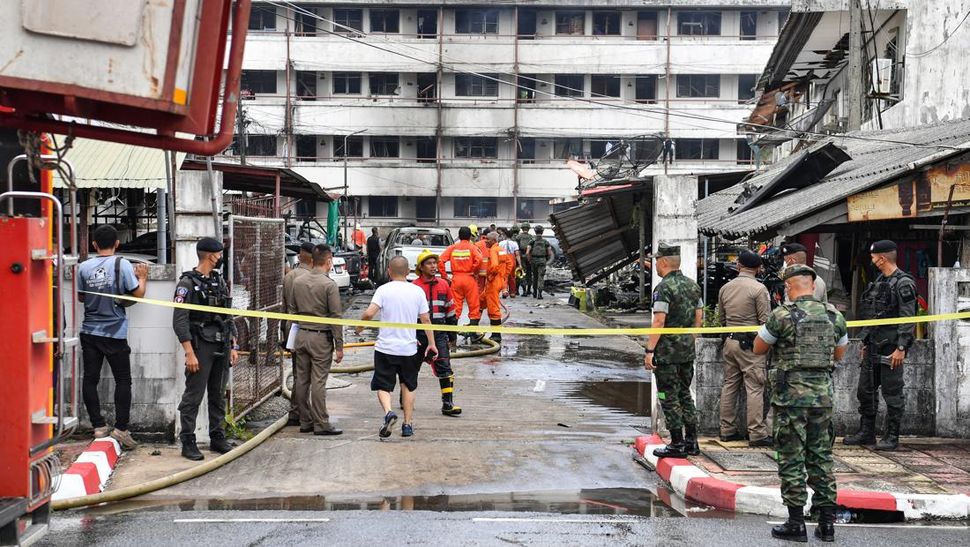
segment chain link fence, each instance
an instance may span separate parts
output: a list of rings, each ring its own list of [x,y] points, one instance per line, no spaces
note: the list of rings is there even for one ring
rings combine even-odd
[[[282,286],[285,256],[283,219],[257,218],[233,215],[230,219],[231,254],[229,258],[233,308],[273,312],[280,312],[282,308]],[[230,374],[230,394],[229,417],[234,420],[239,419],[280,388],[282,376],[282,351],[280,343],[281,336],[279,320],[261,318],[237,317],[235,321],[240,357]]]

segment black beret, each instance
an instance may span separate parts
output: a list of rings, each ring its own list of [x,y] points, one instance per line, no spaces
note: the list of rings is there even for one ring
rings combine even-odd
[[[209,237],[202,237],[197,243],[197,251],[206,252],[221,252],[224,248],[222,243],[216,239]]]
[[[740,252],[738,259],[738,263],[742,266],[748,268],[757,268],[762,266],[762,259],[758,254],[750,250],[745,249]]]
[[[784,243],[780,249],[782,256],[787,256],[799,252],[807,252],[807,248],[805,246],[795,242],[788,243]]]
[[[870,253],[883,253],[892,252],[897,250],[897,244],[890,240],[881,240],[873,243],[870,249]]]
[[[300,246],[300,251],[312,254],[314,250],[315,246],[313,243],[309,242],[302,242]]]

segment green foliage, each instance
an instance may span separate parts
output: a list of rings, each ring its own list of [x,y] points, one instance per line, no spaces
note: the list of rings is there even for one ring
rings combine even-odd
[[[246,422],[244,418],[234,422],[228,415],[225,420],[226,438],[234,438],[243,441],[247,441],[253,437],[254,437],[254,433],[245,428],[245,424]]]

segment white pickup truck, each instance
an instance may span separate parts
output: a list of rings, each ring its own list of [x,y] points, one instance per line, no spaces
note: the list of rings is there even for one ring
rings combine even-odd
[[[378,272],[372,272],[371,276],[379,283],[389,282],[387,275],[387,263],[396,256],[402,256],[407,259],[411,272],[408,278],[409,280],[417,278],[413,271],[419,254],[426,249],[439,254],[454,242],[450,232],[443,229],[415,227],[394,228],[386,237],[378,265]]]

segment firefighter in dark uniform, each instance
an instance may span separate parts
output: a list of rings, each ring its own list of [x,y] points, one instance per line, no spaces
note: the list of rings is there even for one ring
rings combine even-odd
[[[416,286],[420,287],[424,292],[429,304],[429,313],[432,324],[457,325],[457,309],[447,280],[437,277],[439,256],[426,248],[418,255],[415,272],[419,277],[412,282]],[[463,410],[454,404],[454,373],[450,364],[450,345],[457,341],[457,332],[434,331],[438,354],[431,354],[425,358],[431,366],[434,376],[438,379],[442,397],[442,414],[449,416],[459,416]],[[419,330],[417,334],[418,348],[418,356],[424,356],[428,345],[428,339],[425,333]]]
[[[175,309],[173,316],[174,331],[185,352],[185,390],[178,408],[180,415],[182,456],[195,461],[205,459],[197,446],[195,433],[198,410],[204,395],[208,394],[208,409],[210,448],[213,452],[224,454],[233,448],[226,438],[224,429],[225,411],[225,392],[229,366],[237,361],[236,330],[230,315],[181,309]],[[229,290],[219,270],[222,264],[223,245],[218,240],[206,237],[197,242],[198,267],[183,273],[176,287],[174,302],[229,308],[231,304]]]
[[[895,450],[898,446],[900,423],[904,410],[904,379],[903,362],[914,341],[915,323],[864,328],[862,334],[864,349],[857,392],[860,408],[860,430],[854,435],[845,437],[843,441],[846,445],[876,445],[876,450]],[[860,315],[862,319],[877,319],[915,316],[917,311],[917,294],[915,282],[912,276],[897,267],[897,245],[888,239],[874,242],[870,249],[872,263],[880,272],[876,279],[867,287],[860,301]],[[883,437],[876,444],[875,423],[878,406],[877,388],[881,390],[887,409],[886,422]]]

